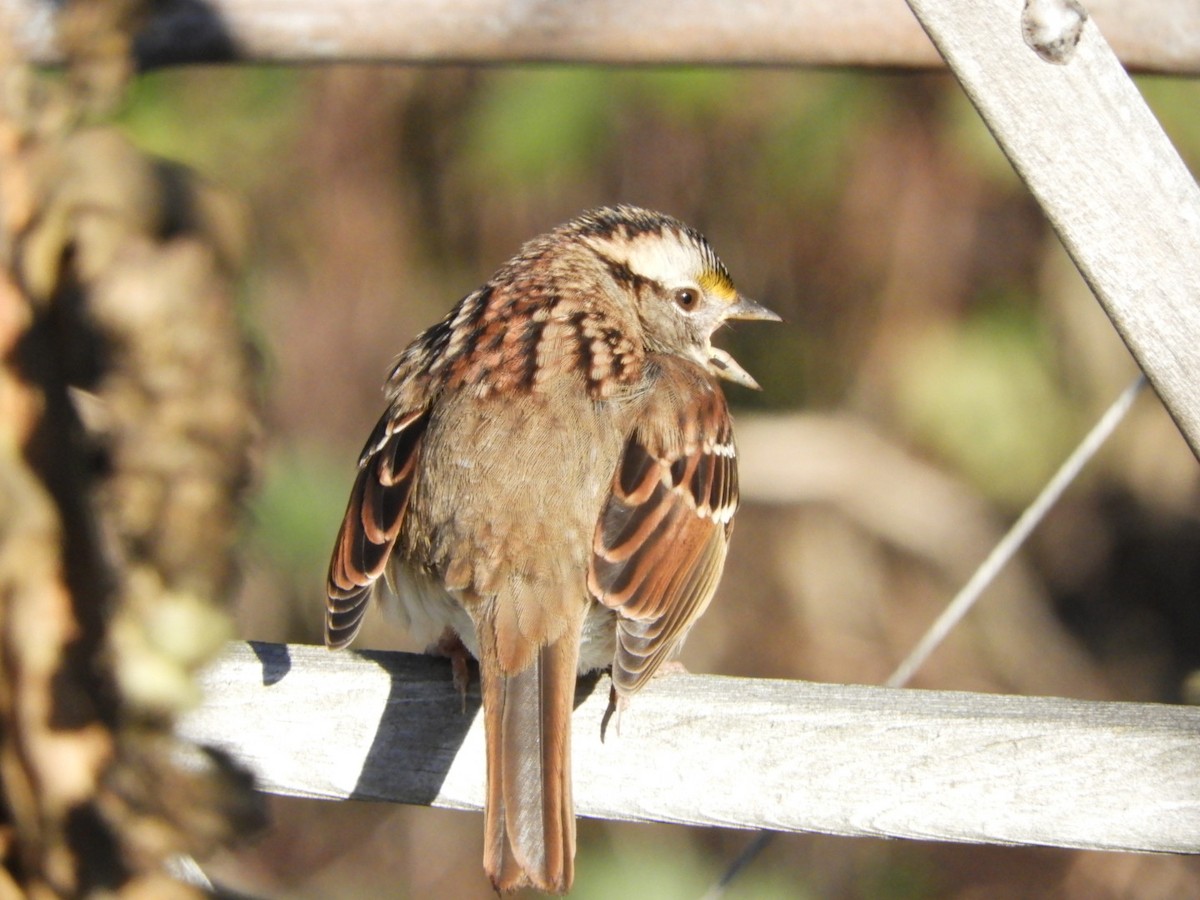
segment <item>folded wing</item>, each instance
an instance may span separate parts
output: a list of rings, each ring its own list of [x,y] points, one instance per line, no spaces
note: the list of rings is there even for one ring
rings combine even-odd
[[[661,361],[658,381],[629,437],[596,526],[588,582],[593,598],[619,613],[616,651],[612,676],[618,691],[627,696],[640,688],[672,653],[711,600],[722,572],[738,498],[736,455],[728,409],[720,389],[706,373],[684,360]]]
[[[359,629],[374,583],[383,573],[401,527],[412,491],[428,416],[426,409],[401,413],[393,409],[381,419],[364,448],[357,475],[334,548],[327,577],[326,644],[332,648],[341,648],[350,643]]]

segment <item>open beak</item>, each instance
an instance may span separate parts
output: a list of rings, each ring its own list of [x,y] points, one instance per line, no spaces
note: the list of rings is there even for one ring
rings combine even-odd
[[[781,322],[782,318],[771,310],[746,297],[739,294],[736,302],[732,304],[724,316],[724,320],[753,320]]]
[[[710,371],[718,377],[754,390],[761,390],[761,386],[725,351],[718,348],[710,348],[708,360]]]
[[[761,390],[760,386],[751,375],[744,370],[726,351],[716,348],[709,348],[709,369],[718,377],[754,390]],[[767,308],[739,294],[737,299],[726,312],[722,319],[772,321],[783,321],[779,315]]]

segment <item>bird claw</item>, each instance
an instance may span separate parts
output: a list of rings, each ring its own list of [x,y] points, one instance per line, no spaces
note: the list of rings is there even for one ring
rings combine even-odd
[[[631,695],[621,694],[614,685],[610,687],[609,702],[601,723],[601,740],[604,741],[610,720],[616,715],[614,727],[617,736],[620,737],[620,724],[623,711],[629,707],[631,702]],[[689,674],[688,670],[684,664],[678,660],[671,660],[661,664],[652,677],[656,678],[666,675]]]
[[[601,741],[605,740],[608,725],[615,713],[616,717],[615,726],[616,736],[620,736],[620,725],[622,713],[630,705],[630,698],[622,693],[621,695],[613,685],[610,689],[609,703],[601,723]]]
[[[449,659],[452,671],[452,683],[459,694],[461,702],[461,712],[465,714],[467,710],[467,695],[470,685],[470,669],[469,664],[472,656],[456,632],[448,626],[437,641],[427,649],[428,653]]]

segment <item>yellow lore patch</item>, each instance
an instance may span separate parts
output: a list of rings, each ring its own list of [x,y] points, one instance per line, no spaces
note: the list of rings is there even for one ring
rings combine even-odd
[[[698,280],[700,285],[706,293],[717,297],[728,303],[733,303],[738,297],[735,286],[726,274],[716,271],[710,270],[703,273]]]

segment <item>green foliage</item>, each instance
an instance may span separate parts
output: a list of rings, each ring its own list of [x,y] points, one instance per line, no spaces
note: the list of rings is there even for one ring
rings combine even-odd
[[[1136,81],[1146,100],[1184,160],[1194,172],[1200,166],[1200,90],[1200,81],[1160,76],[1154,77],[1144,76]]]
[[[671,829],[660,826],[626,826],[625,831],[646,829],[654,834],[654,840],[635,845],[623,841],[620,846],[603,848],[594,840],[581,841],[577,863],[577,879],[571,894],[577,900],[614,900],[618,898],[653,898],[657,900],[692,900],[703,895],[719,879],[728,860],[720,856],[703,854],[697,845],[687,840],[685,829]],[[724,895],[731,900],[804,900],[815,895],[801,882],[766,867],[752,868],[742,873]],[[679,832],[679,840],[672,840],[672,831]]]
[[[856,895],[871,900],[922,900],[926,898],[945,896],[945,891],[937,889],[934,876],[935,870],[918,852],[911,857],[896,853],[890,853],[861,869],[857,874]]]
[[[620,71],[607,73],[618,99],[624,104],[640,102],[655,114],[698,129],[724,120],[747,100],[745,89],[747,82],[746,74],[735,70],[717,69],[679,68],[667,69]]]
[[[614,151],[613,143],[635,115],[647,115],[679,127],[711,132],[715,143],[722,133],[757,132],[754,176],[763,189],[793,197],[828,196],[835,186],[846,143],[880,106],[870,78],[854,73],[811,73],[799,78],[793,73],[689,68],[621,71],[589,67],[543,67],[497,71],[487,77],[462,127],[464,153],[462,174],[481,184],[513,190],[594,178]]]
[[[858,72],[813,72],[802,77],[771,78],[765,87],[766,101],[760,103],[762,136],[758,145],[753,173],[755,189],[763,196],[811,207],[833,202],[842,188],[845,165],[855,141],[882,111],[886,100],[878,80]]]
[[[1046,339],[1037,320],[1015,310],[1016,302],[975,314],[958,325],[938,324],[915,337],[906,347],[905,360],[897,369],[899,381],[896,393],[899,415],[914,438],[970,478],[977,488],[1000,502],[1017,508],[1035,494],[1065,456],[1078,434],[1081,423],[1054,375]]]
[[[1025,192],[1026,188],[972,104],[960,89],[946,93],[941,113],[941,125],[947,140],[953,147],[964,167],[983,176],[994,190],[1009,192]]]
[[[581,67],[577,68],[514,69],[497,72],[486,80],[462,127],[463,143],[462,175],[479,185],[497,185],[512,190],[583,177],[588,168],[597,165],[612,134],[604,127],[614,101],[609,86],[610,77],[603,70]]]
[[[283,67],[238,67],[205,69],[170,69],[143,75],[132,84],[127,103],[117,122],[135,143],[148,152],[186,164],[227,186],[243,189],[287,156],[281,153],[296,126],[298,105],[303,101],[304,74]]]
[[[346,460],[336,460],[316,449],[290,446],[276,449],[266,460],[263,483],[252,508],[255,540],[262,551],[284,571],[289,572],[297,583],[318,585],[348,496],[352,471]]]

